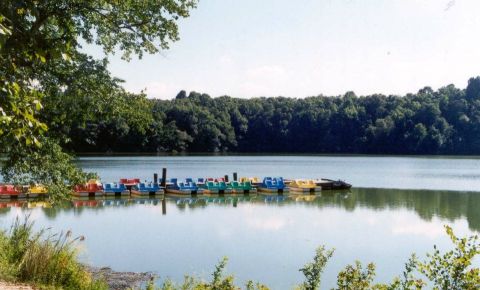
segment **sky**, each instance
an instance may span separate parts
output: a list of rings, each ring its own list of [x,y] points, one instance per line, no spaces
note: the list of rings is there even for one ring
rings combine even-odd
[[[129,62],[122,61],[119,53],[109,57],[110,63],[109,68],[113,75],[125,80],[125,89],[134,92],[145,90],[149,98],[173,99],[180,90],[206,93],[213,97],[225,95],[244,98],[266,96],[306,97],[320,95],[339,95],[352,90],[359,96],[377,93],[402,95],[429,86],[435,89],[450,84],[464,89],[469,78],[480,74],[480,0],[304,0],[300,1],[282,0],[200,0],[197,8],[191,12],[191,16],[179,22],[180,40],[172,45],[170,49],[155,55],[145,55],[141,60],[133,59]],[[100,48],[87,47],[86,51],[98,57],[102,56]]]

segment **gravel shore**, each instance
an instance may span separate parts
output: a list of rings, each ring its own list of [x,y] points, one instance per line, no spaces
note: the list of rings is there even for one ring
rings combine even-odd
[[[97,279],[101,279],[105,280],[108,285],[110,289],[115,290],[138,289],[149,281],[155,278],[155,276],[153,273],[145,272],[141,273],[133,272],[120,272],[114,271],[108,267],[100,267],[102,268],[94,267],[87,267],[87,270],[92,273],[93,278]]]
[[[114,271],[108,267],[93,267],[87,266],[87,270],[91,273],[94,279],[103,279],[108,285],[110,290],[142,289],[140,287],[144,286],[146,283],[155,278],[155,274],[147,272],[142,273],[130,272],[120,272]],[[26,284],[16,283],[12,283],[0,281],[0,290],[35,290],[36,288]]]

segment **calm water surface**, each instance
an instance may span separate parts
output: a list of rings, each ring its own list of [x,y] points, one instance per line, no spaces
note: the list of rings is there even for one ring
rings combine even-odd
[[[214,266],[221,257],[229,256],[228,272],[235,273],[237,281],[258,280],[275,289],[287,289],[303,280],[298,269],[312,258],[316,247],[323,244],[337,249],[325,272],[323,287],[334,286],[336,272],[356,259],[366,263],[372,261],[377,264],[378,281],[389,281],[403,270],[403,265],[413,251],[420,255],[432,250],[433,243],[445,249],[450,245],[442,226],[449,223],[460,236],[480,232],[480,193],[475,192],[480,184],[479,159],[469,159],[362,157],[268,157],[264,156],[244,157],[91,157],[79,159],[79,164],[86,169],[98,172],[104,181],[114,181],[121,177],[138,177],[150,180],[153,172],[161,172],[162,167],[168,167],[170,177],[221,176],[235,171],[242,175],[282,175],[288,177],[323,177],[342,178],[361,188],[340,192],[325,192],[316,196],[266,196],[260,195],[188,199],[168,198],[164,201],[152,199],[140,200],[92,200],[54,209],[41,207],[41,203],[22,204],[0,203],[0,227],[7,227],[15,217],[29,212],[39,227],[51,227],[56,230],[71,230],[78,235],[85,235],[82,260],[97,266],[108,266],[121,271],[155,271],[162,278],[169,277],[179,282],[187,272],[209,279]],[[388,188],[413,188],[409,189],[383,189]]]
[[[191,177],[221,176],[238,172],[239,176],[257,176],[261,177],[269,175],[293,178],[308,178],[329,177],[335,179],[343,179],[351,183],[356,187],[381,188],[424,189],[458,190],[469,191],[480,191],[480,159],[474,158],[392,157],[339,156],[181,156],[163,157],[151,156],[147,157],[83,157],[78,162],[85,169],[99,173],[104,181],[116,181],[121,177],[138,177],[151,180],[154,172],[161,173],[161,167],[168,167],[169,177],[176,177],[180,178]]]

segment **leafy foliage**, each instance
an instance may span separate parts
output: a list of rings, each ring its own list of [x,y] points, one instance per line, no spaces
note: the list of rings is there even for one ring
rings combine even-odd
[[[442,254],[435,245],[433,253],[427,255],[428,259],[427,261],[417,263],[417,269],[431,281],[436,286],[435,289],[450,289],[454,290],[467,289],[480,289],[480,268],[471,268],[475,257],[480,254],[480,242],[477,235],[466,238],[459,238],[455,236],[451,227],[446,226],[446,232],[454,245],[455,248]]]
[[[322,247],[317,248],[315,256],[312,262],[308,263],[302,268],[300,270],[304,275],[306,280],[299,289],[314,290],[319,289],[321,280],[321,276],[328,261],[333,255],[334,249],[326,250],[324,246],[320,246]]]
[[[215,267],[215,269],[212,275],[212,282],[206,282],[194,277],[190,276],[185,276],[183,283],[181,285],[177,285],[169,279],[166,280],[159,289],[166,290],[175,290],[179,289],[184,290],[228,290],[241,289],[234,285],[234,280],[233,276],[224,276],[224,270],[226,266],[228,260],[225,256]],[[253,289],[264,290],[269,289],[264,286],[260,284],[255,284],[250,281],[247,284],[247,289]],[[153,283],[151,283],[147,286],[147,290],[152,290],[156,289]]]
[[[362,264],[358,261],[356,261],[355,265],[349,265],[345,267],[345,269],[340,272],[337,277],[337,289],[348,290],[366,290],[374,288],[372,284],[375,276],[375,265],[370,262],[364,270]],[[376,285],[375,287],[380,288],[380,285]]]
[[[133,55],[141,56],[145,53],[155,53],[162,49],[167,49],[170,43],[179,39],[176,21],[189,15],[189,11],[196,6],[196,0],[168,0],[162,1],[146,0],[116,1],[94,0],[89,1],[75,0],[6,0],[0,2],[0,151],[7,154],[8,160],[3,171],[6,180],[20,180],[41,181],[47,183],[52,196],[65,195],[67,191],[60,181],[78,181],[82,175],[81,171],[62,159],[72,160],[61,152],[58,143],[64,147],[71,141],[83,140],[78,145],[88,144],[98,146],[84,132],[93,122],[94,130],[99,130],[107,141],[110,134],[130,137],[129,129],[134,128],[141,135],[147,134],[145,124],[152,124],[151,115],[141,113],[149,108],[150,104],[145,101],[145,97],[128,94],[119,86],[120,80],[111,77],[105,68],[106,60],[96,61],[81,53],[81,40],[87,43],[94,43],[102,47],[107,55],[119,49],[127,61]],[[60,161],[60,169],[55,170],[51,163]],[[46,135],[47,125],[52,128],[52,132]],[[41,165],[43,157],[48,165]],[[75,139],[71,136],[81,136]]]
[[[70,232],[57,234],[52,234],[45,230],[34,232],[32,223],[27,216],[23,222],[17,218],[15,222],[12,226],[10,232],[0,232],[0,279],[9,281],[20,282],[26,282],[43,288],[58,289],[107,289],[107,287],[102,281],[94,281],[84,267],[77,260],[77,249],[76,244],[83,238],[77,238],[73,239]]]
[[[50,139],[42,139],[42,146],[35,148],[20,145],[11,149],[9,158],[2,167],[1,172],[5,181],[15,184],[27,184],[31,182],[45,185],[49,191],[49,196],[53,202],[68,198],[73,185],[84,183],[87,179],[96,177],[94,174],[86,174],[79,169],[73,164],[71,155],[63,152],[61,147],[54,141]]]

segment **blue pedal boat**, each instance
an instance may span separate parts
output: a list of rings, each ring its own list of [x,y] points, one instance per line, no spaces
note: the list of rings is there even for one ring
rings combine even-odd
[[[258,187],[258,192],[269,193],[277,193],[282,194],[280,193],[288,192],[288,187],[286,187],[285,183],[282,177],[265,177],[263,180],[262,185],[261,183]]]
[[[172,178],[171,180],[172,184],[168,185],[167,186],[165,190],[167,194],[186,195],[191,195],[202,194],[204,190],[203,188],[199,188],[196,184],[196,183],[191,180],[193,179],[188,179],[184,182],[178,182],[177,178]]]
[[[158,184],[152,183],[154,182],[151,182],[147,183],[139,183],[133,186],[131,190],[131,195],[141,196],[160,195],[164,193],[164,189]]]
[[[103,184],[104,190],[104,194],[107,196],[126,196],[130,195],[130,191],[127,188],[125,184],[114,182],[116,183],[105,183]]]

